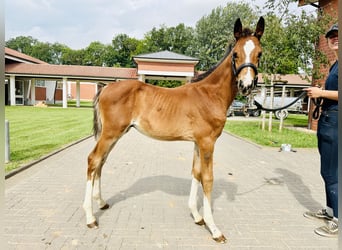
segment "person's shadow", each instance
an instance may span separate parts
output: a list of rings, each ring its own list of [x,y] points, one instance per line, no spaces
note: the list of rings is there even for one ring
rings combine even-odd
[[[282,175],[279,179],[283,179],[284,182],[297,201],[308,210],[313,211],[317,210],[323,206],[312,197],[310,189],[303,183],[302,178],[298,175],[286,169],[278,168],[274,171]]]

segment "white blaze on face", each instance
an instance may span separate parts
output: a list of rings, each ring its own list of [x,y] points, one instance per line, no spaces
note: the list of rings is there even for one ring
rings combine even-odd
[[[251,58],[250,56],[255,47],[254,42],[252,40],[248,40],[245,44],[243,48],[246,56],[244,64],[245,63],[251,63]],[[253,81],[254,77],[252,75],[252,68],[248,67],[247,68],[247,74],[244,75],[243,80],[243,81],[247,83],[251,83]]]

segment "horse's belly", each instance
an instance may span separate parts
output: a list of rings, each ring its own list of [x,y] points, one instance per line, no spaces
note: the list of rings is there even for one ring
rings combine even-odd
[[[166,141],[181,140],[192,141],[194,140],[193,135],[193,130],[189,129],[187,125],[178,123],[177,125],[171,121],[161,121],[155,120],[152,122],[145,120],[140,121],[136,121],[132,124],[138,131],[147,136],[160,140],[168,140]]]

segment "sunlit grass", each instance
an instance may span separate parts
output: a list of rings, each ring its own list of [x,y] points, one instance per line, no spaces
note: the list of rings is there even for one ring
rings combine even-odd
[[[5,165],[6,172],[26,163],[37,159],[70,143],[85,137],[91,135],[92,131],[92,109],[88,108],[69,108],[65,109],[56,107],[40,108],[42,107],[16,106],[5,106],[5,119],[9,121],[10,131],[10,157],[11,161]]]
[[[242,138],[244,138],[262,146],[266,146],[279,147],[283,144],[291,144],[292,147],[297,148],[313,148],[317,147],[317,141],[316,134],[308,130],[307,132],[299,131],[293,128],[299,127],[303,127],[302,128],[307,126],[307,117],[304,115],[295,115],[291,114],[284,122],[284,126],[280,132],[279,129],[279,121],[277,120],[272,121],[272,127],[271,132],[269,132],[268,125],[268,119],[264,130],[262,130],[262,123],[261,119],[257,121],[240,121],[228,120],[225,126],[225,130]]]
[[[92,134],[92,102],[81,103],[82,108],[72,108],[73,103],[68,103],[69,108],[65,109],[60,107],[51,107],[45,108],[24,106],[5,106],[5,117],[10,123],[10,141],[11,161],[5,165],[6,172],[38,159],[45,155],[61,148],[66,145]],[[317,147],[317,141],[315,133],[308,133],[286,128],[287,127],[305,127],[307,124],[307,117],[303,115],[291,115],[285,121],[285,128],[279,133],[279,121],[274,120],[273,125],[272,132],[268,132],[267,124],[265,130],[261,130],[261,119],[256,121],[240,121],[228,120],[224,129],[233,134],[264,146],[269,146],[280,147],[282,143],[291,144],[293,148],[312,148]]]

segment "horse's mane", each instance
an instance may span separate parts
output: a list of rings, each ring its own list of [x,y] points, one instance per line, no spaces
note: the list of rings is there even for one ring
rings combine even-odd
[[[234,47],[235,45],[235,43],[231,44],[230,44],[226,50],[226,51],[222,59],[215,65],[205,72],[194,77],[191,81],[193,84],[193,82],[197,82],[202,80],[212,73],[228,56]],[[244,28],[241,33],[240,36],[240,38],[247,37],[253,35],[253,31],[252,30],[248,28]]]

